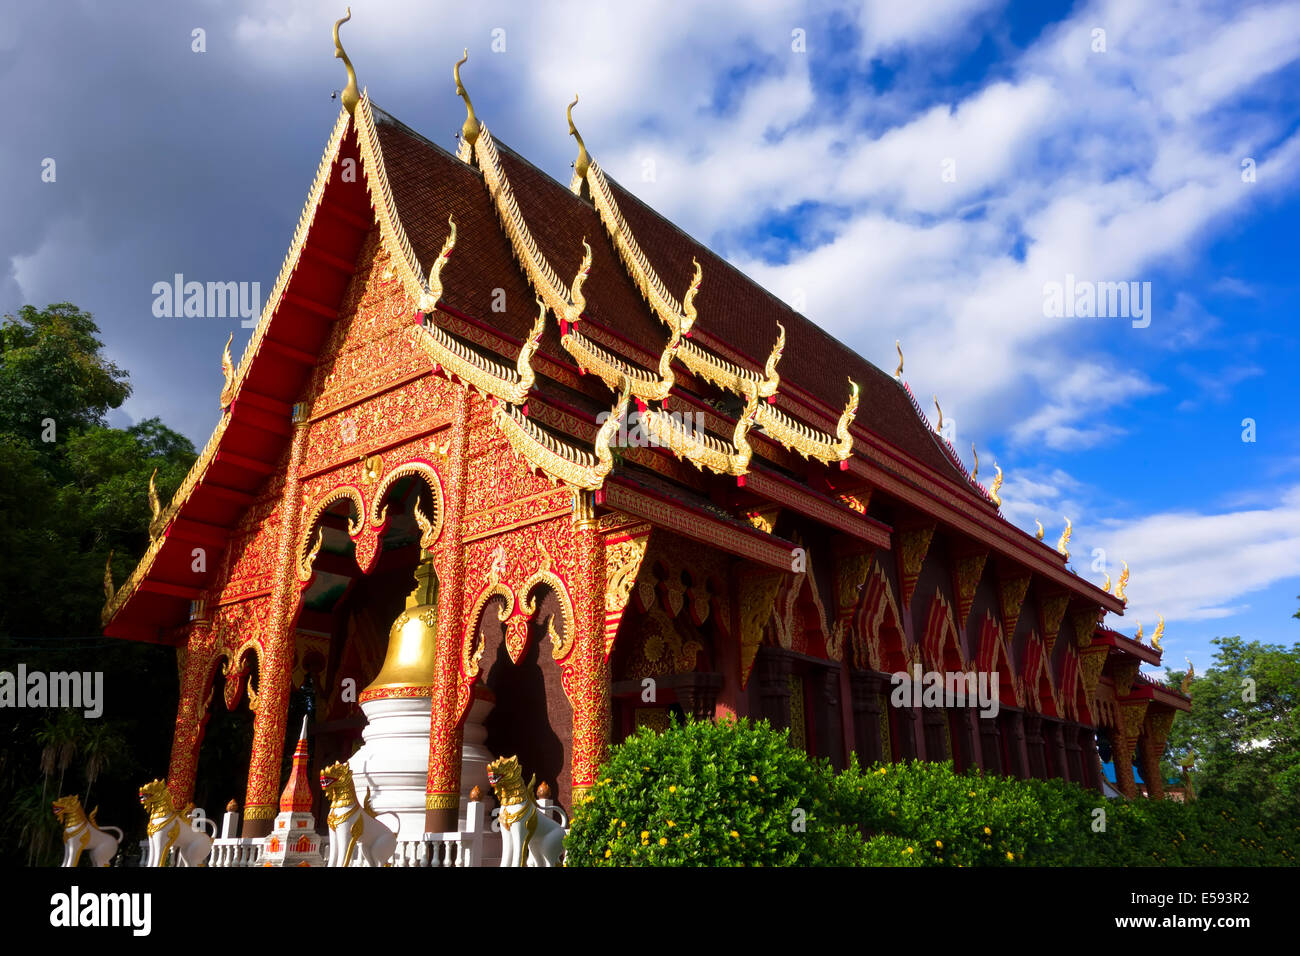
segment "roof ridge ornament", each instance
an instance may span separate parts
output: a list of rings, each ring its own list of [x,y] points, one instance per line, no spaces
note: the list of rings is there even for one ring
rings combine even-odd
[[[103,585],[105,596],[105,606],[111,605],[115,594],[115,587],[113,579],[111,564],[114,550],[110,549],[104,570]]]
[[[979,462],[976,444],[972,441],[972,452],[974,460],[974,467],[971,473],[972,482],[977,481],[979,469]]]
[[[1065,527],[1058,542],[1057,549],[1058,553],[1068,560],[1070,555],[1068,546],[1072,535],[1072,525],[1070,520],[1067,516]]]
[[[233,399],[232,388],[234,376],[234,365],[230,350],[230,346],[233,340],[233,330],[224,347],[222,359],[223,386],[219,399],[220,408],[224,411],[231,405]]]
[[[994,465],[996,473],[995,477],[989,489],[989,497],[996,506],[1000,508],[1002,504],[999,492],[1003,482],[1003,473],[1001,468],[995,463]]]
[[[351,11],[349,6],[345,17],[336,21],[333,28],[333,36],[335,48],[334,57],[342,59],[347,72],[348,82],[341,94],[341,101],[343,106],[349,114],[353,115],[360,98],[356,74],[353,65],[341,45],[339,31],[340,25],[351,20]]]
[[[579,103],[579,95],[575,92],[574,99],[568,106],[566,111],[569,129],[569,134],[575,138],[579,147],[579,151],[574,163],[575,174],[580,182],[585,182],[587,174],[591,164],[591,159],[584,142],[573,121],[572,112],[573,106]]]
[[[1035,519],[1036,530],[1035,535],[1036,540],[1041,541],[1045,538],[1045,529],[1041,522],[1037,519]]]
[[[1129,567],[1126,562],[1122,562],[1123,568],[1119,578],[1117,586],[1114,593],[1117,598],[1127,605],[1128,601],[1126,593],[1126,590],[1130,575]]]
[[[464,100],[467,112],[466,119],[461,130],[461,137],[473,148],[481,131],[481,124],[477,118],[470,98],[461,80],[460,73],[460,67],[468,60],[468,49],[464,48],[462,58],[456,62],[453,68],[453,74],[456,86],[456,94]]]
[[[680,330],[682,335],[688,338],[697,318],[697,314],[694,302],[696,296],[702,283],[702,266],[694,256],[692,260],[695,270],[691,283],[682,300],[682,318],[679,322]]]
[[[151,511],[151,517],[149,531],[151,538],[157,535],[157,526],[163,510],[161,504],[155,481],[158,470],[156,466],[149,479],[148,486],[148,499]]]
[[[900,340],[896,339],[896,348],[899,358],[899,362],[894,374],[895,381],[901,381],[901,377],[904,369],[904,358]]]
[[[1158,623],[1151,637],[1151,646],[1158,651],[1163,651],[1161,644],[1164,632],[1165,623],[1163,615],[1158,615]]]
[[[938,421],[934,430],[938,433],[942,434],[944,423],[943,415],[941,407],[937,398],[937,394],[932,395],[932,396],[938,415]]]
[[[582,242],[584,250],[584,255],[577,272],[570,286],[570,306],[565,317],[566,322],[570,324],[576,324],[580,319],[585,308],[586,300],[582,292],[582,288],[591,270],[592,260],[592,250],[584,235]]]
[[[449,228],[449,233],[438,255],[430,268],[427,283],[427,291],[422,291],[417,309],[425,314],[433,312],[442,296],[443,288],[441,273],[447,262],[457,242],[457,229],[453,215],[449,214],[448,220]]]

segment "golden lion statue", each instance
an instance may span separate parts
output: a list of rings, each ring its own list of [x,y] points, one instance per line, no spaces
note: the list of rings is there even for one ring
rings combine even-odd
[[[139,798],[149,818],[147,829],[149,852],[148,867],[166,867],[170,849],[177,849],[179,866],[203,866],[208,856],[217,831],[215,822],[202,817],[198,826],[193,818],[194,812],[192,805],[188,805],[182,813],[175,809],[171,794],[163,780],[156,779],[139,788]],[[211,836],[202,829],[204,825],[213,827]]]
[[[547,867],[559,865],[562,858],[567,815],[557,807],[562,820],[558,822],[540,811],[533,796],[536,779],[535,773],[527,786],[523,785],[522,772],[517,756],[497,758],[487,765],[488,778],[500,805],[499,820],[502,837],[501,866],[518,867],[529,865]]]
[[[96,820],[97,808],[86,814],[78,797],[74,794],[53,801],[53,813],[63,824],[62,838],[64,851],[61,867],[76,867],[83,852],[89,850],[93,865],[97,867],[108,867],[123,837],[123,832],[115,827],[101,827]],[[106,831],[116,831],[116,838]]]
[[[389,865],[397,844],[396,834],[376,818],[371,806],[369,789],[363,804],[358,804],[351,769],[347,763],[337,762],[321,770],[320,785],[330,805],[327,821],[330,833],[328,867],[346,867],[350,865],[355,849],[359,848],[362,859],[367,866]]]

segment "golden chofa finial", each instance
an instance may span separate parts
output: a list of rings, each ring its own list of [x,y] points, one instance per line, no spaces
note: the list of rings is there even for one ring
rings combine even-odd
[[[449,227],[449,233],[434,262],[430,268],[427,284],[429,290],[421,294],[417,307],[419,311],[428,314],[433,312],[442,296],[443,288],[441,274],[456,244],[457,238],[457,230],[453,216],[449,215],[448,221]]]
[[[151,535],[154,533],[156,524],[162,512],[162,508],[155,482],[158,469],[156,467],[150,476],[148,486],[148,499],[151,511],[150,528]]]
[[[1123,567],[1114,593],[1117,598],[1126,605],[1127,601],[1126,590],[1130,575],[1129,569],[1127,563],[1123,561]]]
[[[478,138],[481,126],[475,114],[471,100],[460,78],[460,67],[468,60],[468,51],[465,47],[462,58],[453,66],[453,74],[456,86],[456,92],[464,101],[467,111],[467,115],[461,131],[462,138],[472,147]]]
[[[1106,572],[1102,586],[1102,590],[1106,592],[1106,593],[1110,593],[1111,589],[1111,576]]]
[[[228,408],[233,398],[232,391],[234,375],[234,366],[230,350],[230,346],[233,340],[233,332],[231,332],[223,351],[222,361],[223,383],[223,388],[220,394],[219,402],[222,410]]]
[[[1194,667],[1189,657],[1185,657],[1188,668],[1182,680],[1180,687],[1180,692],[1185,696],[1189,695],[1191,683],[1195,678],[1195,672]]]
[[[898,365],[893,376],[897,380],[901,380],[904,367],[904,358],[901,346],[901,341],[896,339],[896,347],[899,359]]]
[[[1001,468],[995,462],[995,477],[990,487],[989,492],[990,498],[996,506],[1000,508],[1002,504],[1000,496],[1000,489],[1003,483],[1003,473]]]
[[[1136,628],[1134,640],[1139,643],[1142,641],[1144,634],[1141,622],[1140,621],[1136,623]]]
[[[1163,637],[1165,624],[1163,615],[1160,615],[1155,630],[1152,635],[1151,641],[1152,647],[1159,651],[1163,650],[1161,643]]]
[[[974,467],[971,474],[972,481],[977,480],[979,468],[979,461],[976,446],[974,442],[972,442],[972,452],[974,460]]]
[[[932,395],[933,400],[938,414],[938,421],[935,427],[935,431],[942,434],[944,423],[942,410],[936,395]]]
[[[569,134],[575,138],[578,144],[579,150],[574,166],[577,178],[581,181],[585,180],[591,161],[583,140],[573,121],[572,114],[572,108],[580,101],[576,92],[574,99],[568,106],[567,111]]]
[[[115,588],[114,584],[111,564],[114,551],[111,549],[104,568],[103,587],[105,595],[106,604],[111,603],[115,594]]]
[[[1045,530],[1041,522],[1036,519],[1035,520],[1036,529],[1035,536],[1037,540],[1042,541],[1045,535]]]
[[[1065,559],[1069,560],[1069,548],[1068,548],[1072,533],[1072,525],[1070,520],[1067,516],[1065,527],[1058,542],[1057,550]]]
[[[348,81],[341,95],[341,100],[344,107],[351,116],[360,100],[359,88],[354,68],[343,48],[340,41],[339,30],[340,25],[351,20],[350,5],[345,16],[334,23],[333,36],[335,48],[334,57],[343,60],[347,73]]]

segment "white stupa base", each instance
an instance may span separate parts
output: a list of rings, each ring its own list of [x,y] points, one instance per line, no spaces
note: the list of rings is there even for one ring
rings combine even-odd
[[[364,801],[368,789],[374,813],[384,824],[396,829],[398,841],[419,841],[425,833],[426,796],[431,718],[431,697],[397,697],[368,700],[360,705],[368,721],[363,734],[363,746],[349,760],[358,799]],[[463,830],[470,789],[478,784],[486,795],[490,791],[485,767],[493,759],[483,745],[487,733],[482,723],[494,705],[490,699],[475,698],[465,721],[462,750],[461,796],[458,816]]]

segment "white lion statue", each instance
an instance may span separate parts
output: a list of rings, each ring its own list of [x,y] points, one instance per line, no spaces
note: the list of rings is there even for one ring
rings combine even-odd
[[[142,786],[139,791],[140,800],[149,818],[147,829],[149,852],[148,867],[166,867],[171,848],[177,850],[179,866],[204,866],[216,834],[216,822],[200,817],[199,826],[195,825],[195,811],[188,805],[182,814],[175,809],[172,797],[164,781],[157,779]],[[202,826],[211,826],[211,836],[203,830]]]
[[[355,848],[359,848],[364,864],[371,867],[389,865],[397,844],[396,834],[378,819],[371,808],[369,790],[363,804],[358,802],[351,770],[347,763],[337,762],[321,770],[320,778],[321,787],[330,805],[327,821],[330,833],[328,867],[346,867],[350,865]]]
[[[558,866],[562,858],[567,815],[556,806],[563,820],[559,821],[540,811],[534,797],[535,773],[527,787],[522,781],[522,771],[517,756],[497,758],[487,766],[488,778],[500,805],[499,820],[502,837],[501,866],[518,867],[529,865],[545,867]]]
[[[116,853],[124,832],[115,827],[101,827],[96,820],[97,808],[87,816],[78,797],[74,794],[53,801],[53,812],[63,825],[62,835],[64,851],[61,867],[77,867],[82,852],[89,851],[93,865],[97,867],[107,867]],[[115,831],[115,837],[107,831]]]

